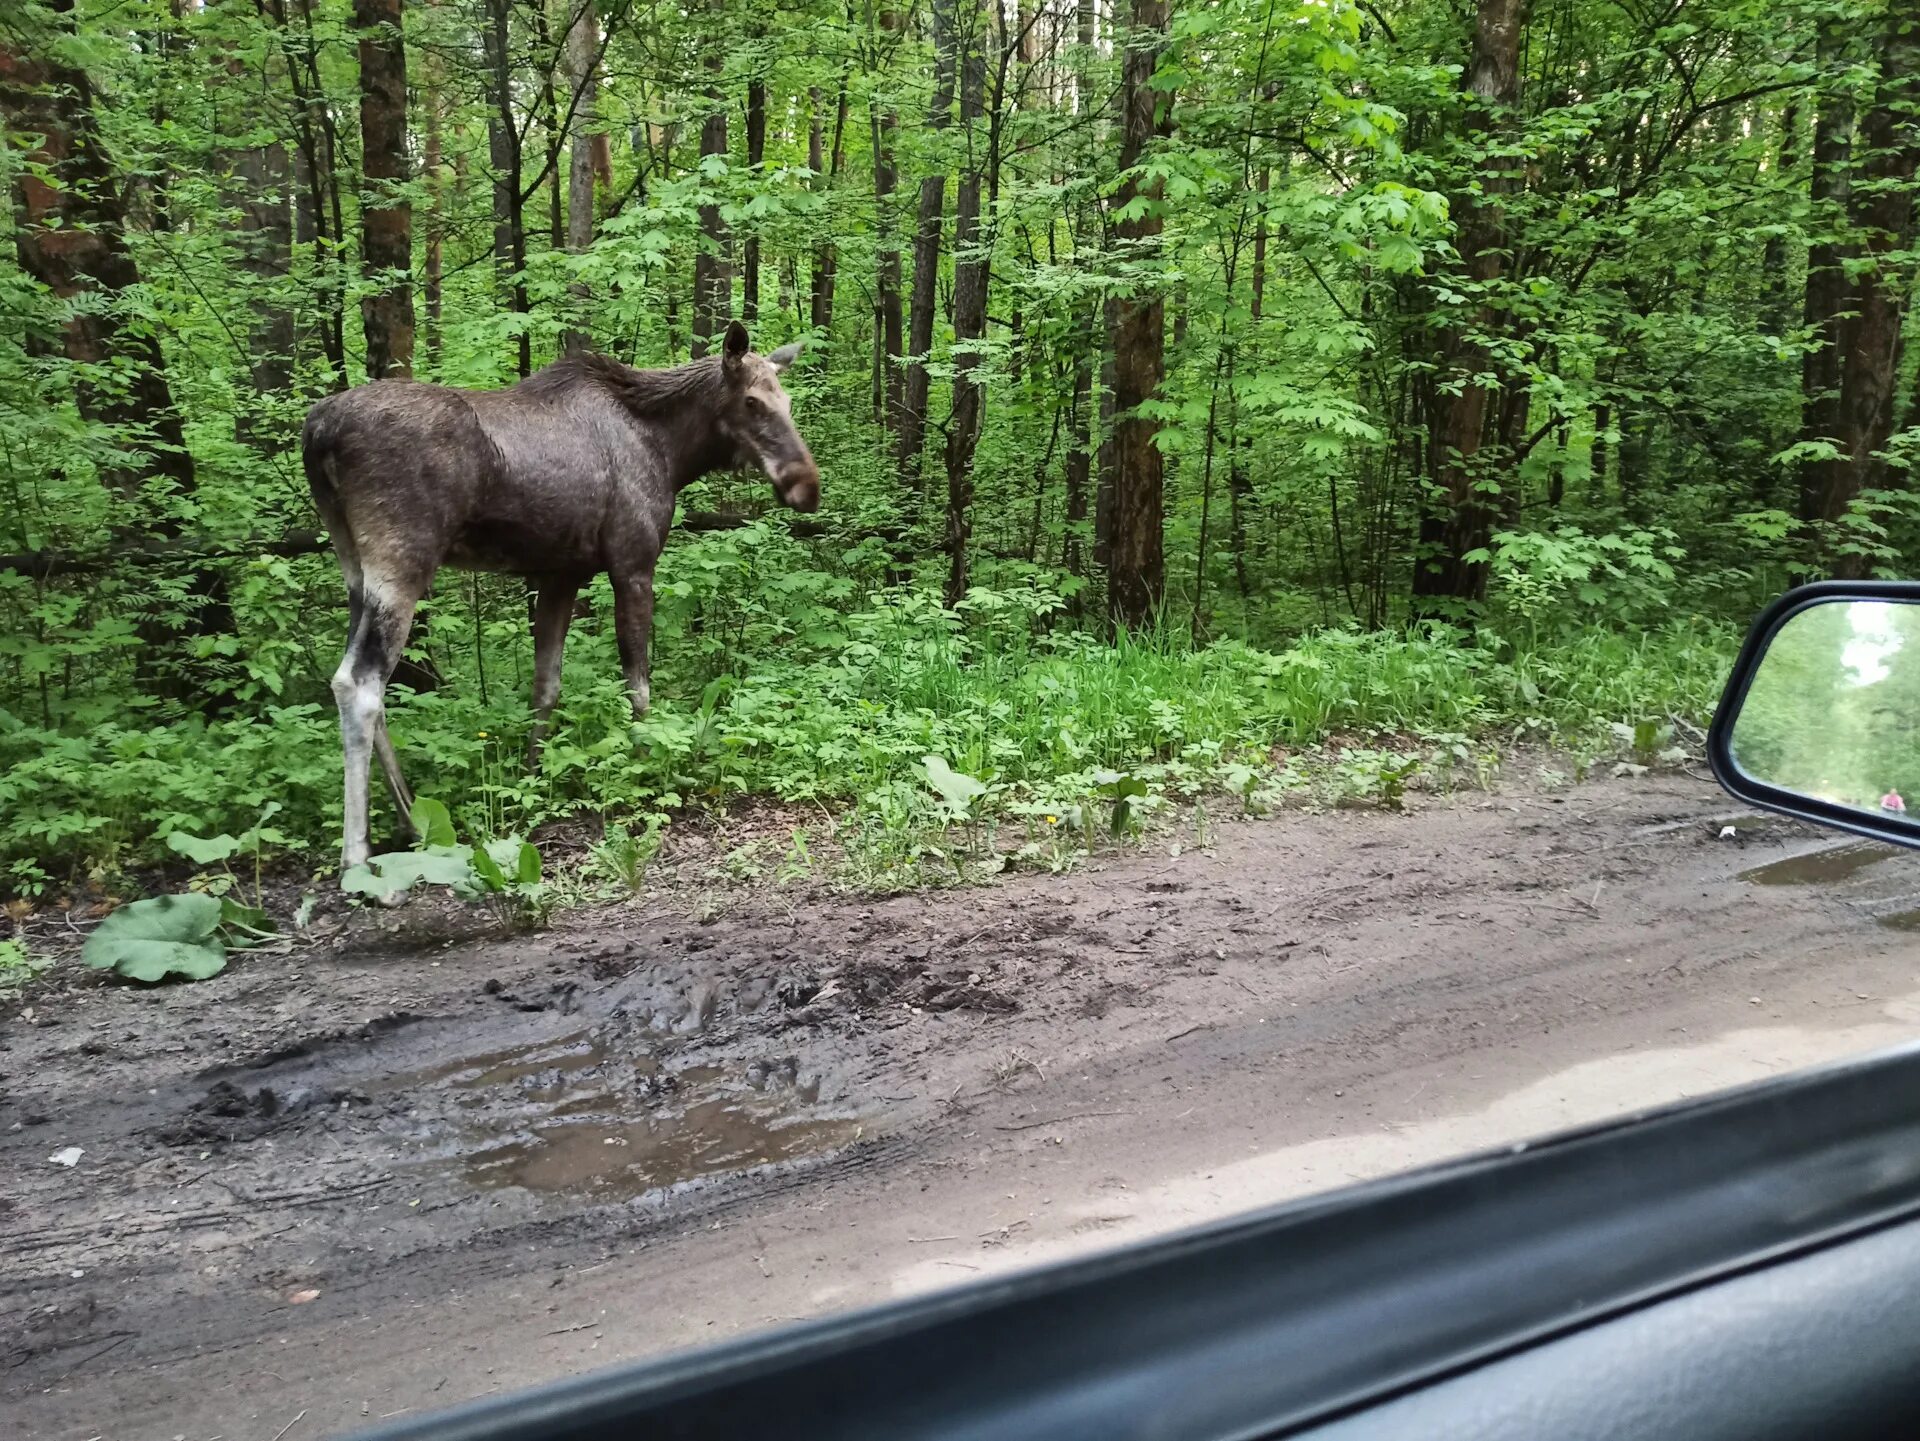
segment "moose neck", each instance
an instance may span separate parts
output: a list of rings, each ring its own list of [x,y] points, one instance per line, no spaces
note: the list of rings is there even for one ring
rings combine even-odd
[[[705,408],[691,407],[678,415],[652,417],[640,422],[653,428],[659,436],[671,486],[676,494],[693,482],[711,474],[731,468],[735,454],[734,446],[720,434],[713,414]]]
[[[715,356],[664,369],[637,370],[599,356],[588,356],[578,363],[620,400],[639,427],[648,432],[675,494],[700,477],[732,467],[737,450],[719,431],[718,418],[727,398],[727,383],[721,357]]]

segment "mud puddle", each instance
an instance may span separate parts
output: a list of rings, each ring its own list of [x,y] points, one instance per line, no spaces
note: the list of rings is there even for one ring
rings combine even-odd
[[[754,1062],[740,1072],[718,1065],[671,1065],[617,1032],[580,1030],[552,1039],[461,1057],[392,1080],[383,1088],[415,1095],[422,1113],[440,1112],[423,1137],[436,1153],[428,1166],[483,1191],[511,1188],[602,1203],[632,1200],[691,1182],[824,1157],[862,1138],[872,1128],[862,1119],[820,1106],[821,1079],[801,1073],[795,1058]]]
[[[1865,869],[1893,858],[1902,853],[1896,848],[1869,842],[1858,842],[1789,857],[1740,872],[1738,879],[1754,884],[1770,886],[1831,884],[1849,879]]]

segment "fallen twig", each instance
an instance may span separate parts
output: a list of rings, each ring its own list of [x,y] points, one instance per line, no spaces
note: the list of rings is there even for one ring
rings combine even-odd
[[[271,1441],[281,1441],[294,1426],[304,1419],[307,1412],[304,1408],[277,1433]]]
[[[53,1385],[65,1380],[84,1367],[91,1364],[133,1338],[135,1332],[129,1331],[120,1334],[98,1350],[87,1356],[54,1379]]]
[[[1112,1117],[1133,1114],[1125,1111],[1091,1111],[1079,1113],[1074,1113],[1046,1120],[1007,1126],[998,1126],[994,1129],[1005,1132],[1014,1132],[1040,1128],[1079,1119],[1099,1117]]]

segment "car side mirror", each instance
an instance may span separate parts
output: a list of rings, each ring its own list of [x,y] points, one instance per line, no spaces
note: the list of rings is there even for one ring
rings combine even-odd
[[[1792,590],[1761,614],[1746,640],[1708,734],[1709,761],[1716,780],[1731,794],[1758,807],[1891,843],[1920,849],[1920,731],[1920,583],[1822,582]]]

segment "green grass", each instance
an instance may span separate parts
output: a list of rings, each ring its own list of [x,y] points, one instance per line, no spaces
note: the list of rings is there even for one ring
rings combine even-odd
[[[1196,649],[1169,635],[1107,643],[1048,622],[1049,596],[985,595],[958,618],[910,592],[786,635],[759,618],[726,636],[663,636],[653,712],[632,723],[609,635],[585,623],[570,646],[561,721],[538,774],[521,769],[526,701],[496,675],[491,706],[459,679],[435,695],[394,695],[390,726],[415,789],[448,802],[466,834],[523,833],[545,821],[585,812],[623,819],[750,796],[817,803],[840,818],[853,847],[892,866],[941,824],[920,760],[930,753],[989,785],[977,822],[1042,826],[1046,815],[1108,816],[1113,773],[1141,776],[1153,797],[1225,787],[1249,796],[1273,769],[1273,749],[1299,750],[1338,735],[1585,743],[1614,723],[1678,715],[1700,723],[1709,714],[1739,638],[1731,629],[1700,621],[1635,632],[1580,628],[1522,650],[1493,639],[1326,630],[1271,652],[1233,641]],[[271,800],[300,862],[325,865],[338,841],[340,757],[332,707],[315,698],[221,720],[142,724],[128,717],[84,729],[42,730],[0,711],[0,892],[34,893],[164,859],[169,831],[242,832]]]

